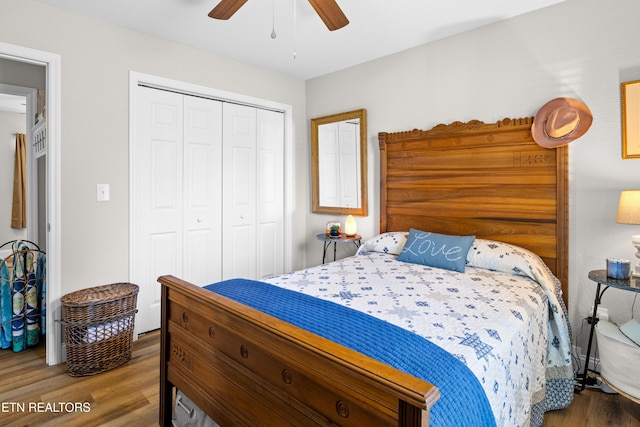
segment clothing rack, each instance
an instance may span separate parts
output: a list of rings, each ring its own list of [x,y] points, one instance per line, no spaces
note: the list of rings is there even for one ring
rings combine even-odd
[[[0,347],[4,349],[12,348],[15,353],[39,343],[40,335],[45,335],[46,315],[46,255],[36,243],[26,240],[13,240],[0,245],[0,249],[11,246],[11,253],[0,261]]]
[[[13,240],[6,242],[1,245],[0,244],[0,249],[2,249],[4,247],[17,242],[23,242],[28,245],[30,245],[34,248],[39,251],[41,250],[39,246],[35,243],[31,241],[25,239],[21,239],[19,240]]]

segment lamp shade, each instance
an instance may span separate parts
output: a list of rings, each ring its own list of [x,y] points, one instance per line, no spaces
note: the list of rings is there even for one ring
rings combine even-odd
[[[640,224],[640,190],[625,190],[621,192],[619,202],[616,220],[617,223],[628,224]]]
[[[348,236],[354,236],[357,232],[357,224],[353,216],[349,215],[346,220],[345,225],[345,234]]]

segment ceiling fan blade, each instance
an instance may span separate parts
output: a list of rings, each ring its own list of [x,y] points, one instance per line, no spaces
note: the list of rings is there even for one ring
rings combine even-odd
[[[333,31],[341,28],[347,25],[349,21],[338,5],[335,0],[308,0],[311,5],[330,31]]]
[[[221,0],[219,4],[207,15],[210,17],[216,19],[224,20],[228,20],[239,8],[247,2],[247,0]]]

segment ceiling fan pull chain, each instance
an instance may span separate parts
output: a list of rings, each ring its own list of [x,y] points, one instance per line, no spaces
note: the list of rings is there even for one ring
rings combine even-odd
[[[296,0],[293,0],[293,58],[295,61],[296,57],[296,32],[297,34],[296,27],[296,16],[297,18],[296,9]]]
[[[271,38],[274,39],[278,36],[277,35],[275,31],[275,0],[273,0],[272,19],[272,27]]]

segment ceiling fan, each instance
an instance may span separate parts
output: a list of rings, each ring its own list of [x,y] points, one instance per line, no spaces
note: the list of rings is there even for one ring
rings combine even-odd
[[[335,0],[308,0],[311,5],[330,31],[333,31],[346,26],[349,22]],[[226,20],[230,18],[238,9],[248,1],[246,0],[221,0],[207,16],[215,19]]]

